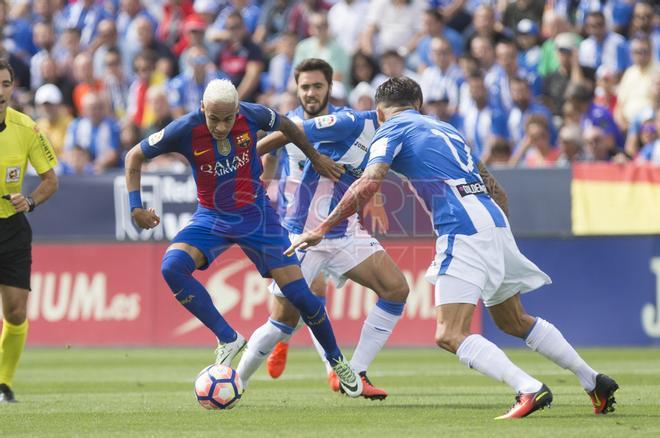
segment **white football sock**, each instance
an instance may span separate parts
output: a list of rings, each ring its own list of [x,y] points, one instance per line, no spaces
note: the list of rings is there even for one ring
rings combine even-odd
[[[510,360],[500,348],[480,335],[476,334],[472,334],[464,339],[457,351],[456,354],[461,362],[483,374],[505,383],[512,387],[518,393],[535,393],[542,387],[542,383],[530,376],[514,364]]]
[[[366,371],[373,360],[378,353],[384,346],[401,316],[390,313],[375,305],[372,308],[364,322],[361,332],[359,343],[353,355],[350,363],[353,369],[358,372]]]
[[[247,387],[249,380],[270,353],[277,343],[283,340],[289,333],[285,333],[291,328],[281,323],[269,319],[266,323],[254,331],[248,342],[245,350],[236,369],[244,386]]]
[[[309,327],[307,327],[314,346],[317,352],[324,364],[326,370],[326,374],[328,374],[331,370],[332,372],[332,368],[331,366],[327,360],[324,348],[321,345],[314,336],[314,335],[312,331]]]
[[[564,369],[568,369],[575,374],[586,391],[591,391],[595,388],[597,372],[590,367],[579,355],[575,350],[565,339],[559,330],[552,324],[546,321],[541,318],[537,318],[535,324],[525,340],[527,346],[534,351],[538,352]]]

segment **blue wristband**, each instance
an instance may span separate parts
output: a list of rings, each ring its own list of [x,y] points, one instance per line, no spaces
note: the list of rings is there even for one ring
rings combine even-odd
[[[132,191],[128,193],[129,197],[129,203],[131,212],[136,208],[143,208],[140,190],[135,190],[137,191]]]

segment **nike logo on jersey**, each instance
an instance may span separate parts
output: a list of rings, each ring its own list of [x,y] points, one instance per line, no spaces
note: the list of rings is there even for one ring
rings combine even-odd
[[[209,147],[208,149],[206,149],[199,151],[194,151],[194,156],[199,156],[211,150]]]

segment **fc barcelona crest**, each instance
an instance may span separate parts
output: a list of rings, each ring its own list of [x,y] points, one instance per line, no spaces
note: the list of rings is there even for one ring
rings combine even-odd
[[[236,143],[238,147],[244,148],[249,146],[251,141],[251,139],[249,133],[243,133],[235,138]]]
[[[224,139],[218,142],[218,151],[220,155],[225,156],[229,155],[229,154],[231,150],[231,145],[228,139]]]

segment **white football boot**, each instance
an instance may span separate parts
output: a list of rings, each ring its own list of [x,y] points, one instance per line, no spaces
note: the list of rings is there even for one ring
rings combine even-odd
[[[233,360],[235,356],[243,350],[247,344],[246,340],[241,334],[237,333],[237,338],[233,342],[223,343],[219,342],[217,347],[215,351],[216,357],[215,363],[219,365],[224,365],[230,367]]]
[[[350,397],[358,397],[362,394],[363,388],[362,378],[355,372],[347,361],[342,357],[336,362],[331,361],[332,368],[338,377],[341,391],[345,393]]]

